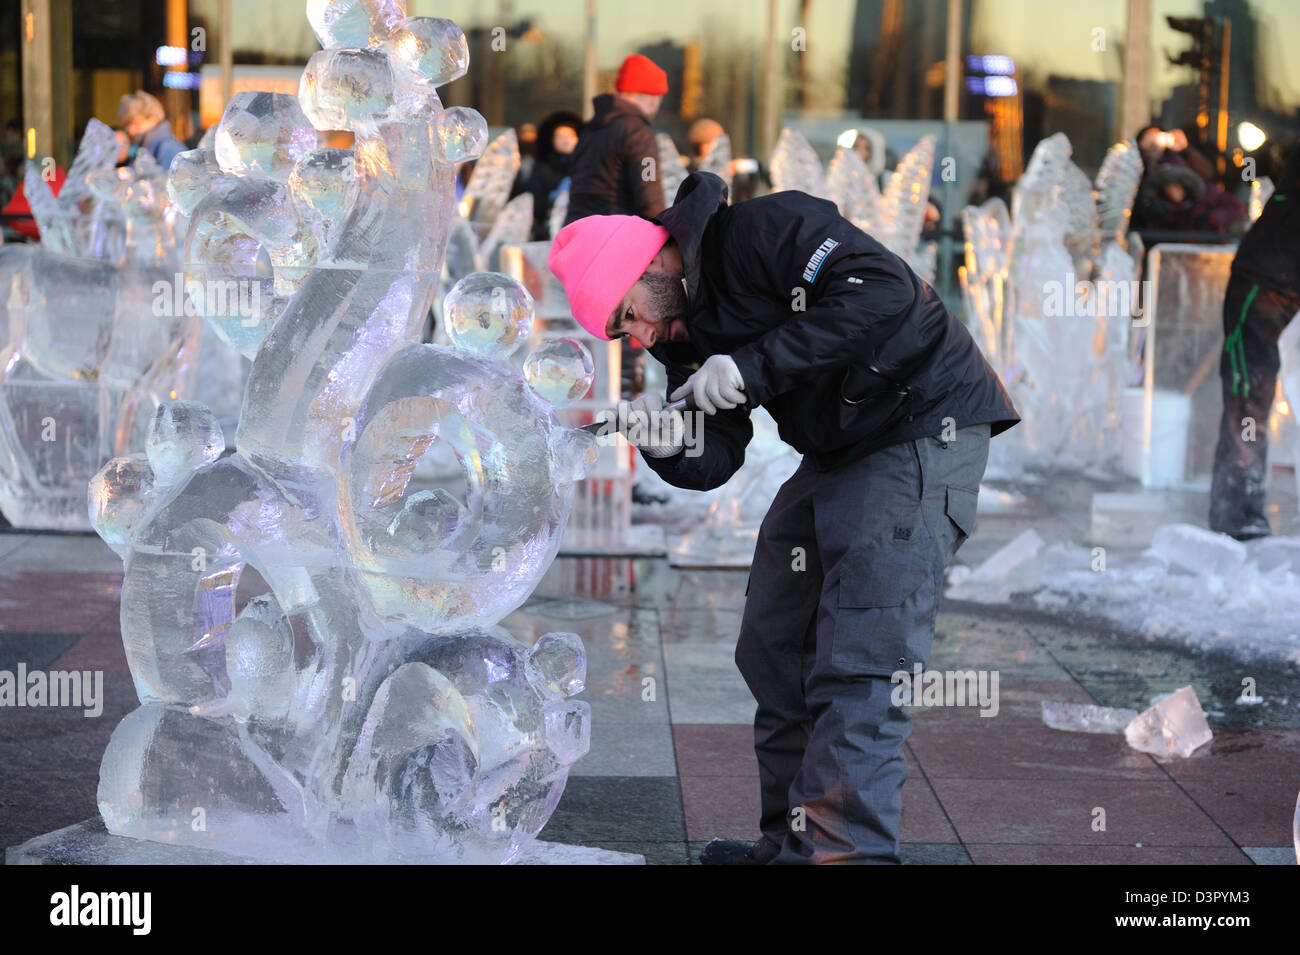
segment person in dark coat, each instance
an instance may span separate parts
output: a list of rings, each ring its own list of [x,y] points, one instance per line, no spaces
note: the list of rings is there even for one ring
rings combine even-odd
[[[668,89],[666,73],[645,56],[633,54],[622,63],[616,82],[616,94],[600,94],[593,99],[594,114],[583,129],[571,163],[570,197],[566,224],[590,215],[627,214],[651,217],[665,209],[665,199],[658,171],[658,148],[651,121]]]
[[[688,175],[671,206],[652,221],[630,216],[594,216],[565,227],[555,240],[548,265],[566,289],[576,319],[597,338],[636,337],[666,367],[670,398],[692,397],[701,441],[688,443],[688,420],[653,393],[619,405],[620,417],[643,424],[626,432],[651,468],[676,487],[704,490],[721,486],[741,467],[752,432],[750,412],[761,404],[776,419],[782,439],[804,455],[801,466],[777,494],[758,532],[735,662],[758,702],[754,734],[762,794],[760,843],[712,842],[700,859],[707,864],[897,863],[901,791],[906,773],[902,747],[911,730],[911,716],[893,692],[929,659],[944,570],[972,530],[990,439],[1020,420],[1006,392],[969,333],[904,261],[840,215],[833,203],[792,190],[728,205],[726,185],[712,173]]]
[[[1270,535],[1266,506],[1269,421],[1280,367],[1279,338],[1300,307],[1300,145],[1294,146],[1272,196],[1240,243],[1232,262],[1223,311],[1225,342],[1220,364],[1223,412],[1212,477],[1209,521],[1211,529],[1244,540]]]
[[[511,198],[528,191],[533,197],[534,222],[531,237],[533,241],[550,240],[549,218],[554,201],[561,190],[567,186],[572,156],[583,126],[580,116],[568,111],[557,111],[544,119],[538,129],[535,159],[527,173],[522,169],[512,189]]]
[[[1207,183],[1189,166],[1170,160],[1158,164],[1142,180],[1137,201],[1145,211],[1145,228],[1170,231],[1226,233],[1246,217],[1246,206],[1234,196],[1211,183]]]

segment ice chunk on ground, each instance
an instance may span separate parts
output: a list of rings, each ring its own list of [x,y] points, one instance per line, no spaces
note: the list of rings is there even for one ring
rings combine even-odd
[[[1144,546],[1150,543],[1155,533],[1165,522],[1167,510],[1165,500],[1157,494],[1129,493],[1099,493],[1092,497],[1090,542],[1110,546]]]
[[[1123,733],[1125,729],[1138,715],[1137,710],[1044,700],[1041,704],[1043,723],[1051,728],[1066,731],[1092,733]]]
[[[1135,718],[1124,730],[1126,740],[1134,749],[1159,756],[1186,757],[1212,739],[1212,733],[1195,692],[1191,686],[1186,686],[1167,696]]]
[[[1172,524],[1161,528],[1154,534],[1151,549],[1174,565],[1201,576],[1230,577],[1242,569],[1247,557],[1246,546],[1230,537],[1188,524]]]

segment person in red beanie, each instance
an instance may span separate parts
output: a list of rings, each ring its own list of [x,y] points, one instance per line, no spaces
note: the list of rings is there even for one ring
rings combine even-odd
[[[777,493],[757,536],[734,660],[757,702],[753,733],[762,789],[758,843],[713,840],[699,856],[703,864],[898,863],[902,789],[907,770],[902,748],[911,731],[912,678],[929,660],[945,568],[974,527],[977,499],[991,438],[1019,420],[999,379],[964,326],[907,263],[839,214],[834,204],[794,190],[729,204],[724,181],[708,171],[686,177],[671,206],[650,221],[629,215],[590,216],[568,225],[556,236],[547,265],[563,285],[576,320],[597,339],[635,337],[665,366],[670,399],[690,396],[703,414],[686,421],[654,393],[620,404],[614,419],[651,469],[676,488],[707,490],[723,485],[741,468],[752,433],[750,411],[762,405],[776,421],[782,440],[804,455],[801,466]]]
[[[644,55],[632,55],[625,59],[618,73],[615,94],[600,94],[593,99],[594,115],[583,129],[571,161],[569,201],[566,224],[588,216],[621,214],[651,217],[662,211],[666,203],[658,173],[658,147],[651,123],[668,88],[666,73]]]

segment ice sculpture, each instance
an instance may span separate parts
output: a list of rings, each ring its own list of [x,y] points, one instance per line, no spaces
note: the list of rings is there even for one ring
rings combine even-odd
[[[1140,155],[1131,140],[1111,147],[1093,187],[1071,159],[1071,145],[1063,133],[1041,140],[1015,190],[1011,214],[999,199],[964,210],[965,264],[959,272],[969,323],[987,357],[1006,383],[1024,422],[997,451],[1016,454],[1018,467],[1032,461],[1082,468],[1112,462],[1118,455],[1119,396],[1134,374],[1129,337],[1130,324],[1141,307],[1137,287],[1141,256],[1140,241],[1127,235],[1129,214],[1142,170]]]
[[[310,0],[307,14],[324,48],[310,59],[298,95],[242,92],[227,105],[212,148],[178,158],[172,188],[189,217],[186,268],[201,310],[252,361],[234,455],[219,457],[225,439],[208,409],[190,401],[160,405],[141,453],[112,459],[90,485],[89,506],[97,531],[124,559],[121,632],[141,706],[118,724],[103,758],[98,800],[111,833],[276,860],[310,862],[504,862],[517,859],[555,810],[571,764],[589,748],[589,707],[571,698],[583,688],[586,658],[576,634],[548,632],[529,648],[495,624],[525,600],[555,556],[573,489],[594,456],[594,437],[557,425],[554,411],[505,358],[526,339],[534,305],[527,292],[504,275],[476,276],[452,290],[444,309],[455,317],[456,347],[416,343],[435,292],[455,210],[453,160],[474,152],[482,119],[442,108],[435,88],[465,72],[465,36],[448,20],[406,16],[396,0]],[[439,446],[452,448],[462,467],[461,486],[412,491],[409,481],[420,458]],[[258,293],[264,307],[239,322],[222,313],[211,290],[219,280],[235,295]],[[319,149],[317,130],[342,126],[356,135],[350,150]],[[548,391],[583,372],[571,361],[547,365]]]
[[[723,133],[714,140],[710,151],[699,164],[700,171],[706,171],[717,175],[724,180],[730,190],[732,183],[731,163],[732,159],[732,150],[729,136]],[[665,196],[666,202],[671,203],[675,193]]]
[[[659,180],[663,191],[665,205],[672,205],[681,184],[689,174],[686,165],[670,135],[661,132],[657,134]]]
[[[900,161],[882,194],[867,166],[851,148],[839,146],[824,174],[816,153],[803,135],[786,127],[779,138],[771,160],[773,191],[798,190],[833,201],[844,216],[907,262],[923,280],[933,282],[937,264],[937,245],[933,243],[920,244],[934,161],[936,138],[932,135],[924,136]]]
[[[6,246],[0,252],[0,505],[10,523],[20,528],[89,529],[85,505],[86,484],[108,459],[142,445],[145,427],[159,401],[185,395],[193,385],[200,340],[200,320],[177,294],[175,255],[163,173],[148,153],[141,153],[130,167],[115,168],[119,147],[111,128],[91,119],[60,194],[56,198],[36,163],[28,163],[24,187],[43,238],[40,244]]]
[[[782,129],[770,160],[770,175],[774,192],[793,190],[828,198],[825,178],[819,158],[805,137],[796,131],[787,127]]]

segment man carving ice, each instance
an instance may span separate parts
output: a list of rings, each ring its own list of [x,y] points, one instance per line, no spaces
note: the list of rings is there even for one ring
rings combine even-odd
[[[741,465],[752,433],[749,410],[762,404],[777,421],[781,438],[805,456],[798,470],[778,493],[758,533],[735,662],[758,702],[754,734],[763,796],[758,844],[714,840],[700,858],[705,864],[897,863],[901,787],[907,771],[901,748],[911,730],[911,714],[891,702],[891,674],[928,660],[944,569],[974,525],[978,489],[991,437],[1019,421],[1005,391],[966,330],[904,262],[838,214],[833,203],[789,191],[728,206],[724,182],[710,173],[694,173],[682,184],[674,204],[651,221],[631,216],[593,216],[567,226],[557,235],[548,264],[566,289],[574,316],[596,338],[635,337],[666,367],[671,399],[689,395],[706,414],[700,453],[689,456],[671,428],[658,430],[660,444],[639,446],[648,465],[674,486],[707,490],[724,484]],[[663,414],[664,398],[646,393],[619,413]]]

